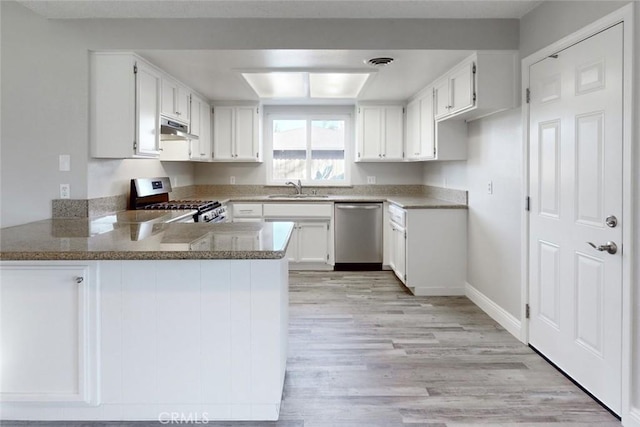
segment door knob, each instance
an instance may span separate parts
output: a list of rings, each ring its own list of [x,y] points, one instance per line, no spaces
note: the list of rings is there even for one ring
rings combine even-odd
[[[618,248],[616,244],[610,241],[605,244],[606,245],[601,245],[597,246],[591,242],[587,242],[590,246],[597,250],[602,252],[605,251],[609,253],[609,254],[613,254],[617,253]]]

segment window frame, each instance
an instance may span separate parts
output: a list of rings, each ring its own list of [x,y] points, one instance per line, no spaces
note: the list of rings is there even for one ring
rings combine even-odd
[[[354,138],[353,125],[355,107],[346,108],[342,107],[328,107],[314,108],[295,106],[297,107],[282,107],[274,108],[269,111],[265,108],[264,139],[264,161],[267,166],[266,171],[267,175],[266,180],[267,185],[283,186],[289,179],[277,180],[273,178],[273,134],[274,120],[307,120],[307,143],[306,148],[308,154],[311,149],[311,122],[315,120],[344,120],[344,155],[345,167],[344,180],[321,180],[305,179],[301,180],[303,186],[322,187],[351,187],[352,150]],[[311,158],[306,158],[306,171],[309,172]]]

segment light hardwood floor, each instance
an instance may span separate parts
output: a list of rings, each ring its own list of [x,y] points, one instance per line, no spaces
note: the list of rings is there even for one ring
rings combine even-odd
[[[459,427],[471,425],[516,426],[576,426],[620,426],[620,422],[531,350],[511,336],[465,297],[414,297],[388,272],[292,272],[290,276],[290,347],[280,421],[271,423],[209,423],[210,426],[347,427],[418,426]],[[2,426],[151,426],[159,423],[2,423]]]

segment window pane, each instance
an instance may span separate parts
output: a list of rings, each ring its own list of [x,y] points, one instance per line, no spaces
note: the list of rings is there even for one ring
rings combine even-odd
[[[311,173],[310,175],[312,180],[345,180],[345,120],[313,120],[311,123],[311,142],[312,146],[311,161]]]
[[[273,179],[277,180],[306,179],[307,135],[307,120],[273,120]]]

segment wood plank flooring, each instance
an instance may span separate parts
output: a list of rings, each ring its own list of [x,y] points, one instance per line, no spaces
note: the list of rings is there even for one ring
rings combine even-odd
[[[405,426],[460,427],[475,425],[552,427],[559,426],[621,426],[620,422],[531,350],[511,336],[465,297],[414,297],[388,272],[291,272],[290,277],[290,345],[280,422],[208,423],[212,426],[248,427],[259,426],[295,427],[378,427]],[[3,423],[3,427],[26,426],[156,426],[160,423]]]

